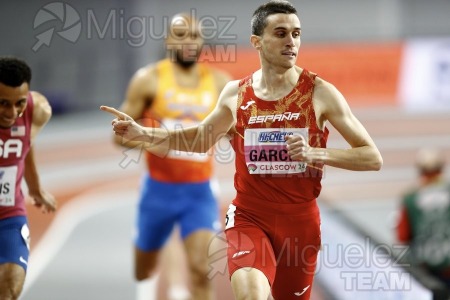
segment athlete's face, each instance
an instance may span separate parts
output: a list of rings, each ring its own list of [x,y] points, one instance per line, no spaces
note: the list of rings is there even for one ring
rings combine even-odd
[[[203,39],[200,32],[200,24],[188,16],[180,15],[173,18],[169,30],[168,36],[166,43],[167,48],[172,54],[171,58],[174,59],[183,66],[189,66],[195,63],[200,55],[203,44]]]
[[[263,36],[252,36],[251,40],[253,44],[260,52],[263,63],[267,63],[283,67],[289,68],[295,65],[299,48],[301,44],[301,26],[299,18],[294,14],[281,14],[274,14],[267,17],[267,24],[262,35]]]
[[[21,116],[25,109],[27,104],[27,97],[29,92],[29,88],[28,83],[24,83],[18,87],[11,87],[4,84],[0,82],[0,128],[10,128],[15,122],[18,117]]]

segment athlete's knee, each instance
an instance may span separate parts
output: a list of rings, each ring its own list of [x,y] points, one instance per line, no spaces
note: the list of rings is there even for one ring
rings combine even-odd
[[[148,275],[143,273],[135,272],[135,280],[138,281],[142,281],[148,278],[149,277]]]
[[[234,295],[236,300],[264,300],[268,299],[269,295],[268,291],[263,290],[259,287],[254,286],[252,287],[248,287],[244,289],[237,291],[233,290]]]
[[[144,268],[145,267],[136,266],[135,269],[134,276],[136,281],[142,281],[152,277],[153,276],[155,276],[156,272],[155,268],[154,267],[150,267]]]
[[[190,275],[193,285],[198,286],[204,286],[202,287],[208,286],[211,284],[210,279],[208,275],[209,274],[209,270],[207,260],[204,260],[203,262],[196,265],[190,265],[189,268]]]
[[[21,295],[22,287],[19,285],[13,285],[11,284],[4,287],[0,288],[0,299],[5,300],[15,300],[19,299],[20,293]]]
[[[138,281],[142,281],[150,278],[156,275],[156,272],[152,271],[148,272],[140,272],[136,271],[135,274],[135,280]]]
[[[21,295],[22,288],[20,287],[16,289],[12,289],[11,292],[11,298],[12,300],[16,300],[19,299],[20,293]]]
[[[192,255],[189,259],[189,271],[194,284],[199,285],[205,285],[209,284],[209,280],[208,276],[210,269],[209,262],[210,262],[209,258],[206,254],[204,255]]]
[[[0,271],[0,300],[17,300],[22,292],[23,286],[25,279],[25,274],[24,270],[16,265],[12,264],[8,264]]]
[[[144,280],[153,276],[156,272],[157,264],[157,260],[159,251],[146,252],[136,248],[135,250],[134,273],[135,280],[140,281]]]
[[[270,293],[270,285],[265,276],[261,271],[251,268],[243,268],[234,272],[231,279],[231,283],[234,295],[237,300],[260,299],[266,300]]]

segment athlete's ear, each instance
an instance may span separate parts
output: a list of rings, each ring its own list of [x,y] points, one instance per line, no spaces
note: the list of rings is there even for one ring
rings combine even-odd
[[[261,37],[256,35],[251,35],[250,40],[251,43],[254,48],[259,51],[261,48]]]

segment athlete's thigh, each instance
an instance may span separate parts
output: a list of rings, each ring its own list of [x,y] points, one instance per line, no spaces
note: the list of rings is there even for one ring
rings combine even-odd
[[[135,245],[138,249],[144,252],[149,252],[157,250],[161,248],[169,237],[174,225],[177,221],[177,212],[176,208],[168,204],[171,200],[160,187],[156,186],[148,181],[144,180],[137,211]]]
[[[321,241],[320,234],[320,220],[318,211],[314,211],[308,214],[277,216],[274,239],[274,249],[277,260],[277,267],[275,279],[272,289],[272,293],[275,299],[297,299],[301,296],[305,299],[309,299],[312,287],[317,261],[317,255],[320,248]]]
[[[0,264],[7,263],[13,263],[18,265],[26,271],[27,269],[29,253],[29,232],[26,217],[22,216],[19,216],[0,220]]]
[[[271,241],[263,230],[257,224],[254,220],[254,216],[250,216],[232,204],[231,204],[227,213],[226,222],[226,227],[225,232],[228,246],[227,251],[229,273],[231,278],[234,272],[242,268],[254,268],[260,270],[267,278],[271,286],[274,280],[276,269],[276,262]]]
[[[12,295],[18,295],[21,293],[25,279],[26,274],[24,268],[14,263],[4,263],[0,265],[0,299],[7,299]]]
[[[187,258],[190,269],[199,272],[206,274],[209,270],[209,262],[213,259],[212,255],[214,255],[213,248],[212,250],[211,245],[215,235],[215,233],[209,230],[197,230],[188,236],[184,241],[184,246],[186,250]]]
[[[181,212],[179,223],[180,223],[180,230],[181,238],[184,240],[197,231],[209,231],[214,233],[219,231],[221,227],[219,219],[219,210],[217,202],[210,188],[209,183],[205,184],[194,184],[190,185],[183,198],[181,199],[180,204],[183,208]]]
[[[135,246],[134,253],[134,272],[136,280],[142,280],[147,278],[151,276],[156,269],[158,261],[160,250],[150,251],[143,251],[136,247]]]
[[[161,250],[168,239],[174,227],[176,220],[174,213],[165,209],[160,209],[160,205],[148,205],[144,206],[140,206],[137,213],[135,244],[134,256],[135,262],[135,275],[136,279],[141,280],[147,278],[156,269],[158,256]],[[155,201],[160,201],[159,199]]]
[[[26,217],[18,217],[8,218],[0,221],[0,295],[0,299],[6,298],[5,292],[13,292],[13,294],[18,295],[22,289],[25,278],[29,253],[29,232],[27,224]]]

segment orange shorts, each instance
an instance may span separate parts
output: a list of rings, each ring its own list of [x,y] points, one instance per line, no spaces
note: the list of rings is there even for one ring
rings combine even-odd
[[[226,236],[228,245],[227,253],[230,278],[236,270],[246,267],[256,268],[265,274],[272,288],[272,294],[275,299],[309,299],[317,262],[317,256],[321,245],[320,226],[320,215],[316,200],[298,204],[268,204],[245,199],[245,206],[233,203],[229,207],[226,218]]]

